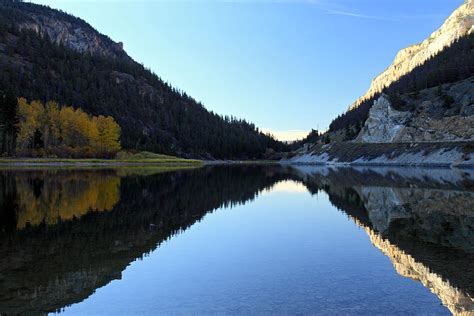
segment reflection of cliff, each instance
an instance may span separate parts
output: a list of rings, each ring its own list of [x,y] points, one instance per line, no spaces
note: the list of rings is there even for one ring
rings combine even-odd
[[[449,170],[420,170],[401,169],[401,173],[394,169],[368,170],[313,168],[300,169],[299,172],[307,186],[314,191],[322,189],[327,192],[332,203],[351,217],[367,232],[373,244],[389,258],[400,275],[419,281],[437,295],[440,299],[455,315],[474,315],[474,197],[472,176],[468,173]]]
[[[381,235],[375,232],[368,227],[364,227],[373,245],[379,249],[390,259],[398,273],[403,276],[420,282],[438,296],[444,305],[448,307],[451,312],[455,315],[474,315],[474,298],[467,292],[453,286],[448,279],[444,279],[441,275],[435,273],[426,265],[416,259],[399,248],[396,244],[392,244],[390,240],[382,238]],[[474,256],[470,256],[464,263],[469,264],[470,260],[474,259]],[[444,264],[452,263],[448,261]]]
[[[6,227],[0,241],[0,313],[15,314],[46,312],[54,311],[73,303],[81,301],[91,294],[98,288],[105,285],[114,279],[120,279],[121,273],[130,263],[155,249],[160,243],[197,222],[207,213],[221,206],[239,204],[255,198],[260,191],[287,177],[280,168],[251,167],[251,169],[238,167],[215,167],[152,175],[143,177],[127,176],[120,179],[120,199],[110,212],[90,212],[66,221],[58,221],[56,225],[27,226],[23,229],[16,230]],[[25,178],[20,181],[12,181],[9,175],[1,174],[6,180],[15,184],[24,181],[28,182],[32,174],[17,175]],[[110,180],[108,175],[103,175],[94,180],[100,184],[103,178]],[[17,228],[16,221],[10,224]]]
[[[403,235],[416,238],[424,241],[437,244],[460,249],[474,254],[474,192],[437,190],[413,188],[396,188],[362,187],[357,190],[364,203],[373,228],[382,235],[392,234]]]

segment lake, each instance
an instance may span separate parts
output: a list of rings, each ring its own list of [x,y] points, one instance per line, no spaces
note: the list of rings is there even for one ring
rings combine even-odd
[[[341,168],[265,165],[217,165],[173,171],[150,167],[59,169],[26,168],[22,169],[1,169],[0,177],[0,313],[10,314],[131,315],[271,314],[330,315],[374,314],[385,315],[473,315],[474,309],[474,170],[391,168]]]

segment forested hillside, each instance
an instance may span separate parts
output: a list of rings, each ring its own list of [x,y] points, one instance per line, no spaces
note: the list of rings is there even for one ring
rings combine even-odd
[[[396,107],[398,96],[403,93],[413,93],[425,89],[438,86],[442,84],[456,82],[470,77],[474,75],[474,33],[461,38],[422,65],[417,67],[409,73],[403,76],[397,81],[393,83],[382,92],[392,97],[390,98]],[[382,94],[380,92],[371,98],[363,102],[357,107],[349,110],[332,121],[330,125],[330,131],[332,132],[346,128],[350,125],[361,129],[368,116],[369,111],[375,100]],[[357,136],[356,132],[353,136]]]
[[[185,93],[174,88],[142,65],[132,60],[123,50],[121,45],[100,34],[84,21],[59,11],[35,4],[2,0],[0,4],[0,86],[2,90],[11,91],[17,96],[25,97],[28,101],[37,100],[43,101],[54,100],[61,104],[76,106],[93,115],[113,116],[122,129],[121,141],[123,148],[145,150],[185,156],[223,158],[260,158],[269,149],[284,151],[288,146],[263,133],[247,121],[210,112],[201,104]]]

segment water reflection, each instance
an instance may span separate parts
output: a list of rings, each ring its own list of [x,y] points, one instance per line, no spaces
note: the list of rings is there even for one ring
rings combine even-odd
[[[143,171],[121,169],[99,170],[9,170],[0,172],[0,218],[1,222],[0,251],[0,312],[13,314],[57,311],[66,306],[81,301],[112,280],[121,278],[122,271],[133,261],[146,255],[172,236],[185,230],[211,212],[222,207],[230,207],[252,201],[262,192],[273,189],[288,193],[304,188],[313,193],[325,191],[333,205],[342,211],[366,231],[372,243],[390,259],[399,274],[419,281],[437,295],[453,314],[468,315],[474,311],[474,176],[467,171],[403,169],[345,169],[265,166],[214,166],[205,168],[164,173],[150,169]]]
[[[373,245],[382,251],[392,262],[397,272],[401,275],[420,282],[438,296],[442,302],[454,315],[472,315],[474,311],[474,209],[473,175],[469,172],[445,170],[385,169],[347,169],[307,168],[300,171],[306,182],[322,187],[329,195],[333,204],[346,213],[361,227],[366,231]]]
[[[252,167],[245,172],[238,168],[216,168],[153,174],[145,176],[119,170],[95,171],[42,171],[2,172],[2,190],[0,198],[3,234],[0,245],[0,311],[8,314],[46,312],[55,311],[88,297],[95,289],[121,277],[121,273],[130,262],[150,252],[166,239],[192,225],[208,212],[220,207],[228,207],[254,199],[260,191],[285,178],[277,168]],[[98,212],[95,210],[107,210],[113,207],[113,212]],[[120,185],[120,199],[115,191]],[[30,207],[30,202],[42,207]],[[97,183],[104,187],[94,187]]]

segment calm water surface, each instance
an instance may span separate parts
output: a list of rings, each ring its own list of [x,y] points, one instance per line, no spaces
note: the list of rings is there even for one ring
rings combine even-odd
[[[72,315],[217,314],[300,314],[345,315],[359,314],[468,315],[474,312],[474,175],[470,171],[415,169],[332,169],[311,167],[245,166],[214,166],[197,169],[166,172],[151,168],[130,168],[99,170],[54,170],[40,169],[0,171],[0,312],[11,314],[63,313]]]

